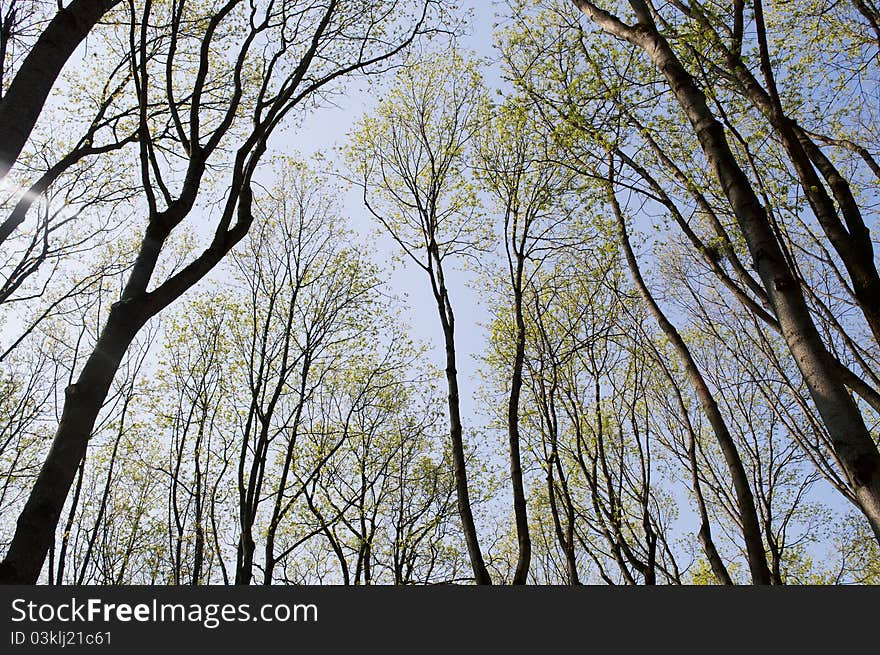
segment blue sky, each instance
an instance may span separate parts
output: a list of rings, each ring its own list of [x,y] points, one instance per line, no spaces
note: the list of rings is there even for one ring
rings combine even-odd
[[[411,334],[430,346],[434,363],[442,367],[443,359],[442,332],[427,278],[412,262],[392,264],[391,255],[395,248],[391,239],[379,233],[375,222],[364,208],[359,191],[351,188],[344,198],[344,209],[351,225],[361,236],[373,254],[374,260],[390,278],[391,291],[402,298],[406,314],[402,318],[411,328]],[[348,134],[358,119],[374,108],[384,86],[378,83],[370,87],[360,81],[348,80],[345,94],[335,99],[336,106],[322,107],[306,118],[302,125],[290,128],[274,143],[277,152],[297,151],[305,155],[320,152],[328,157],[328,167],[343,166],[334,149],[345,144]],[[487,320],[480,296],[470,285],[475,276],[461,271],[453,271],[450,277],[450,292],[456,316],[456,337],[464,419],[473,426],[478,405],[474,398],[479,382],[477,375],[478,358],[486,346],[485,333],[479,326]],[[469,12],[468,30],[459,41],[463,47],[490,61],[493,55],[492,34],[497,2],[470,0],[460,3],[462,12]],[[486,73],[487,84],[497,84],[497,70],[487,66]]]

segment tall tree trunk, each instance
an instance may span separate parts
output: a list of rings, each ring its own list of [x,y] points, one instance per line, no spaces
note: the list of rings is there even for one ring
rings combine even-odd
[[[77,381],[66,389],[66,398],[60,422],[55,437],[26,504],[18,520],[16,530],[4,560],[0,566],[0,584],[36,584],[54,536],[54,532],[78,467],[85,454],[92,429],[123,357],[138,331],[145,322],[147,314],[128,302],[117,302],[112,307],[106,324]]]
[[[516,327],[516,342],[508,406],[508,429],[510,470],[518,547],[518,558],[513,580],[514,585],[526,584],[531,558],[531,541],[529,531],[526,500],[523,479],[520,450],[519,409],[522,385],[526,334],[522,303],[522,274],[524,262],[522,255],[517,255],[517,267],[514,279],[514,307]]]
[[[59,550],[57,568],[57,576],[55,576],[55,584],[64,584],[64,576],[67,550],[70,542],[70,537],[78,508],[84,476],[86,461],[85,455],[81,461],[78,468],[78,473],[74,493],[61,541],[61,546]],[[52,558],[50,557],[49,568],[50,584],[52,584]],[[50,546],[50,554],[51,556],[54,549],[54,538],[53,542]],[[81,578],[77,583],[81,585]],[[97,524],[95,529],[97,532]]]
[[[195,514],[194,518],[195,532],[193,563],[191,579],[191,585],[199,585],[202,577],[202,572],[204,561],[205,539],[203,521],[203,512],[202,476],[199,458],[199,446],[195,448],[195,488],[194,492],[195,502]],[[200,428],[200,433],[204,424],[204,419]],[[201,440],[201,433],[199,436],[199,445]]]
[[[546,479],[550,508],[557,540],[565,556],[566,570],[569,585],[575,586],[580,585],[575,548],[575,541],[573,533],[574,525],[574,515],[570,497],[563,481],[561,485],[565,493],[563,499],[566,504],[566,525],[563,527],[559,511],[553,472],[558,455],[554,449],[551,455],[551,461],[547,463],[547,470]]]
[[[284,493],[294,458],[294,450],[302,418],[302,413],[306,403],[307,387],[307,381],[311,365],[311,354],[307,354],[304,358],[300,373],[299,398],[296,408],[294,418],[290,426],[284,462],[277,488],[277,492],[270,522],[266,534],[264,572],[264,585],[271,585],[276,563],[275,546],[276,535],[282,519],[287,510],[284,504]],[[292,309],[289,314],[288,327],[289,332],[293,317]]]
[[[456,363],[454,332],[454,316],[446,288],[439,254],[436,249],[436,244],[432,244],[431,255],[436,266],[436,274],[433,269],[431,279],[443,331],[446,359],[445,371],[448,390],[448,407],[452,456],[458,507],[469,557],[473,569],[475,582],[480,585],[491,585],[492,581],[484,562],[479,544],[469,496],[462,424],[460,416],[460,399]]]
[[[698,537],[713,573],[719,584],[732,585],[733,583],[728,570],[715,545],[712,533],[710,520],[700,481],[697,454],[696,434],[680,389],[665,363],[660,360],[660,366],[674,391],[677,406],[686,430],[688,438],[687,451],[692,486],[700,519],[700,527],[698,533]]]
[[[454,340],[454,327],[449,322],[443,328],[446,356],[446,367],[445,371],[448,388],[448,406],[453,464],[459,512],[462,522],[469,556],[472,566],[476,583],[482,585],[491,584],[491,579],[485,566],[480,549],[469,496],[463,438],[463,432],[460,415],[460,406]]]
[[[125,416],[130,398],[130,395],[124,402],[123,417],[118,428],[109,463],[107,475],[92,532],[88,540],[86,550],[82,558],[82,562],[76,580],[76,585],[82,585],[90,562],[99,530],[103,522],[110,494],[119,445],[124,434]],[[74,504],[78,493],[78,489],[74,497]]]
[[[739,81],[745,94],[764,115],[776,132],[793,165],[805,197],[824,232],[843,263],[850,277],[853,294],[876,341],[880,344],[880,277],[876,268],[871,236],[849,184],[834,165],[796,122],[787,115],[781,102],[775,79],[768,45],[761,0],[754,0],[755,33],[759,44],[760,66],[767,89],[762,87],[737,53],[727,51],[726,58],[729,69]],[[821,174],[831,191],[830,195],[816,171]]]
[[[242,444],[239,475],[240,505],[239,509],[240,531],[237,548],[235,585],[250,585],[253,575],[253,564],[256,545],[253,535],[253,526],[255,521],[261,485],[257,481],[260,476],[260,458],[265,456],[265,433],[268,427],[262,423],[259,439],[255,451],[246,491],[243,483],[242,472],[247,450],[248,433],[246,430]]]
[[[121,0],[73,0],[67,8],[61,8],[45,28],[24,60],[5,94],[0,100],[0,179],[5,178],[20,154],[34,127],[52,87],[65,64],[78,46],[104,14],[118,4]]]
[[[688,379],[696,392],[704,412],[712,427],[723,456],[734,487],[737,503],[738,514],[746,547],[748,562],[753,584],[771,585],[771,577],[764,548],[760,525],[749,481],[741,457],[714,398],[686,344],[676,329],[668,319],[654,299],[643,279],[630,243],[625,221],[613,191],[613,175],[609,173],[608,196],[617,220],[621,244],[633,280],[640,294],[663,332],[675,349],[685,369]]]
[[[256,545],[252,535],[252,523],[248,522],[243,527],[239,540],[237,551],[237,564],[235,580],[235,585],[249,585],[252,579],[253,561]]]

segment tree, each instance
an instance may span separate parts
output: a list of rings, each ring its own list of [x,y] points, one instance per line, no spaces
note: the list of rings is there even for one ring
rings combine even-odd
[[[549,250],[560,246],[561,237],[557,233],[567,214],[563,197],[574,186],[571,172],[555,163],[557,158],[552,140],[529,117],[529,108],[521,98],[512,98],[499,107],[488,109],[490,116],[483,123],[476,166],[478,178],[492,197],[503,219],[503,233],[509,286],[513,308],[514,336],[514,349],[511,367],[507,413],[510,470],[518,546],[518,557],[513,584],[525,584],[528,576],[531,548],[520,449],[521,438],[519,423],[526,341],[526,330],[523,302],[525,288],[539,269],[542,256]]]
[[[575,133],[599,142],[617,139],[615,156],[626,164],[615,185],[621,192],[641,195],[641,215],[647,218],[658,203],[665,208],[722,285],[772,330],[780,332],[807,388],[842,472],[869,521],[876,527],[874,465],[878,451],[866,426],[861,401],[876,409],[878,400],[868,362],[877,346],[863,341],[843,306],[855,306],[868,319],[842,271],[834,248],[826,248],[809,223],[815,208],[803,201],[802,181],[782,136],[763,114],[742,101],[741,79],[724,72],[730,62],[715,57],[718,51],[705,22],[729,36],[743,33],[737,18],[732,28],[698,8],[701,18],[682,16],[680,24],[638,2],[633,5],[638,24],[631,26],[594,3],[559,4],[536,16],[520,8],[517,15],[534,28],[511,30],[511,43],[519,43],[521,55],[511,48],[506,58],[517,81],[542,108],[542,118],[562,128],[567,140]],[[835,291],[816,293],[822,283],[807,274],[815,267],[828,272],[818,279],[834,279]],[[550,49],[554,54],[536,63],[534,49]],[[676,51],[662,34],[681,34]],[[588,15],[599,30],[590,32],[579,16]],[[608,116],[621,121],[621,129],[608,129]],[[792,70],[805,69],[793,54],[782,61],[797,61]],[[751,256],[756,277],[742,261]],[[761,44],[756,41],[752,45],[760,63]],[[706,167],[714,172],[707,180]]]
[[[621,243],[634,284],[666,336],[673,345],[687,373],[688,379],[696,390],[703,409],[712,427],[725,458],[736,492],[738,515],[746,545],[753,584],[770,584],[771,578],[764,551],[761,531],[752,490],[739,451],[716,401],[685,342],[657,303],[644,281],[627,232],[626,221],[613,189],[614,178],[613,159],[609,163],[608,198],[617,222]]]
[[[480,224],[472,218],[475,212],[474,192],[466,177],[465,151],[480,129],[478,112],[483,91],[476,67],[453,52],[447,69],[427,60],[409,65],[399,73],[391,89],[374,116],[363,119],[348,154],[356,175],[355,182],[362,188],[365,205],[397,243],[405,255],[428,276],[444,337],[451,447],[457,488],[458,506],[475,580],[479,584],[492,584],[479,544],[469,498],[455,346],[455,319],[447,281],[447,262],[457,256],[472,256],[480,247]]]
[[[276,561],[275,540],[281,522],[330,454],[342,445],[341,440],[314,461],[314,470],[291,470],[295,462],[299,461],[306,409],[326,379],[358,341],[366,338],[376,282],[370,267],[354,249],[345,246],[346,236],[327,181],[290,163],[283,170],[274,194],[258,208],[264,219],[234,258],[237,275],[246,291],[242,318],[233,329],[239,364],[246,373],[247,398],[242,410],[238,468],[240,528],[235,583],[249,584],[253,574],[255,547],[254,528],[262,502],[270,498],[272,507],[265,533],[264,575],[267,584],[271,582]],[[276,457],[282,463],[277,478],[268,474]]]
[[[234,399],[241,382],[240,367],[235,366],[231,325],[241,317],[241,308],[228,296],[213,294],[196,298],[184,305],[175,316],[169,318],[161,366],[156,376],[161,392],[150,412],[156,423],[169,438],[166,457],[160,468],[162,481],[167,490],[166,507],[167,558],[171,583],[197,585],[210,580],[213,567],[219,568],[226,584],[229,578],[221,542],[229,528],[224,518],[234,512],[227,478],[234,465],[235,443]]]
[[[599,222],[593,240],[556,251],[528,289],[526,381],[530,411],[523,417],[529,433],[536,435],[530,449],[544,473],[542,494],[550,512],[549,523],[563,556],[564,581],[578,585],[590,575],[611,584],[656,584],[660,581],[680,583],[680,572],[670,544],[667,525],[673,510],[658,482],[655,427],[648,416],[651,360],[645,356],[642,317],[631,318],[625,308],[633,302],[623,283],[622,272],[612,244],[597,239],[603,228]],[[580,224],[569,228],[583,236],[588,225]]]
[[[733,152],[721,121],[712,114],[705,94],[660,31],[654,17],[656,13],[642,0],[630,3],[637,22],[632,26],[588,0],[575,0],[575,5],[605,32],[627,41],[645,52],[669,86],[675,100],[687,119],[729,203],[743,236],[783,335],[828,429],[837,455],[876,534],[880,540],[880,455],[857,406],[847,390],[811,316],[798,280],[773,229],[768,211]],[[809,169],[799,171],[806,183],[817,218],[833,231],[839,227],[837,216],[822,216],[826,199],[821,197],[818,185],[808,183],[818,179],[807,174],[822,163],[812,162]],[[792,139],[798,129],[780,115],[778,104],[771,100],[773,119],[781,127],[783,143],[790,151],[799,170],[802,165]],[[848,217],[850,232],[855,228],[859,257],[868,257],[870,240],[866,229],[856,215]],[[876,275],[875,269],[856,272],[863,277],[854,284],[864,292]],[[866,317],[871,322],[871,310],[869,305]],[[866,269],[874,268],[872,254],[869,265]],[[844,194],[837,201],[848,201]],[[762,40],[760,24],[758,38]]]

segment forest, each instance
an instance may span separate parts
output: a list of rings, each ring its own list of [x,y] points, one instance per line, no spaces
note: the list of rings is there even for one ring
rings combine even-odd
[[[880,200],[880,4],[863,0],[392,0],[0,0],[0,584],[69,585],[880,585],[880,278],[876,252]]]

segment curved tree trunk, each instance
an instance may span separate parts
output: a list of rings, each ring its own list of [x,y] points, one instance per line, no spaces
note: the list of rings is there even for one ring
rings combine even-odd
[[[448,409],[450,421],[450,433],[452,456],[458,508],[461,520],[468,552],[474,574],[475,582],[480,585],[491,585],[492,581],[484,562],[479,544],[469,496],[465,455],[463,440],[463,431],[460,414],[460,399],[457,374],[454,332],[454,316],[445,283],[436,244],[432,244],[430,251],[436,270],[431,270],[432,286],[443,331],[446,359],[445,371],[448,389]]]
[[[753,496],[746,471],[734,440],[712,394],[686,344],[678,332],[657,304],[642,278],[628,235],[624,218],[614,195],[613,181],[609,181],[608,195],[617,220],[620,240],[631,275],[640,294],[663,332],[672,344],[681,360],[689,380],[696,392],[704,412],[711,425],[724,458],[735,490],[738,512],[746,548],[750,572],[754,584],[768,585],[772,582]]]

